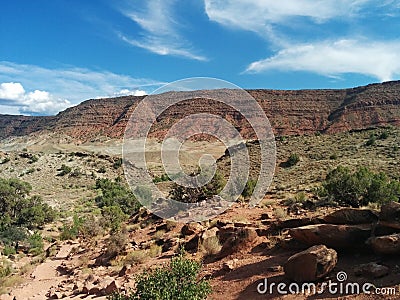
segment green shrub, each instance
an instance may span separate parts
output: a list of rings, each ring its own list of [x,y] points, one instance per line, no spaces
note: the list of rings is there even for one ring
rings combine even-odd
[[[76,239],[81,231],[84,222],[83,218],[79,218],[76,214],[73,216],[73,220],[72,224],[67,224],[62,227],[60,235],[60,239],[63,240],[71,240]]]
[[[163,174],[160,176],[155,176],[153,180],[153,183],[157,183],[162,182],[171,181],[171,178],[167,175],[169,174]]]
[[[0,178],[0,197],[1,201],[0,210],[0,232],[5,230],[6,228],[14,226],[25,227],[32,229],[42,226],[46,223],[53,221],[55,217],[55,212],[50,206],[43,202],[42,198],[38,196],[28,197],[29,194],[32,188],[28,183],[15,179],[4,179]]]
[[[44,252],[43,251],[44,245],[42,236],[37,232],[36,231],[33,235],[29,236],[28,241],[30,246],[29,249],[29,253],[35,255],[35,256],[40,254]]]
[[[11,274],[13,270],[10,262],[6,260],[1,260],[0,263],[0,278],[3,278]]]
[[[217,171],[212,179],[206,184],[202,186],[191,188],[193,187],[188,187],[176,184],[174,182],[173,187],[169,194],[172,199],[180,202],[189,203],[194,203],[202,201],[206,199],[215,195],[219,194],[225,186],[226,182],[224,178],[221,173]],[[195,174],[191,174],[194,176]]]
[[[118,169],[122,166],[123,162],[122,158],[117,159],[113,164],[113,168],[115,169]]]
[[[103,207],[102,212],[103,220],[102,218],[104,228],[110,228],[111,231],[114,232],[120,229],[123,222],[127,220],[128,216],[121,210],[120,206],[114,205],[113,206],[109,206]]]
[[[0,163],[0,164],[4,164],[10,161],[10,158],[9,157],[5,157]]]
[[[62,166],[58,169],[59,173],[58,172],[57,176],[64,176],[68,174],[72,171],[71,167],[68,166],[64,164],[62,164]]]
[[[287,161],[284,162],[280,165],[287,168],[288,168],[293,166],[297,164],[300,160],[300,158],[298,154],[296,153],[292,153],[287,160]]]
[[[32,164],[38,161],[38,157],[36,155],[32,155],[30,158],[29,162],[28,163]]]
[[[252,195],[257,184],[257,180],[249,179],[246,183],[244,190],[243,190],[241,195],[246,199],[249,199]]]
[[[367,146],[371,146],[375,144],[376,142],[376,136],[373,134],[371,134],[365,145]]]
[[[400,194],[400,183],[394,180],[390,180],[386,174],[382,173],[374,173],[367,169],[368,168],[361,167],[353,173],[346,167],[340,166],[328,173],[322,189],[321,194],[326,194],[329,199],[335,201],[341,205],[356,207],[367,205],[370,203],[377,203],[382,204],[391,201],[398,201]]]
[[[389,131],[387,130],[383,131],[379,136],[379,138],[380,140],[384,140],[388,138],[389,136]]]
[[[199,300],[206,299],[211,292],[211,288],[209,282],[203,278],[199,280],[198,276],[201,268],[201,264],[195,261],[186,258],[181,254],[171,259],[170,263],[166,266],[146,271],[139,275],[136,280],[136,291],[130,295],[123,295],[116,293],[108,297],[109,300],[155,300],[153,299],[162,300]]]
[[[95,198],[95,201],[98,207],[101,208],[113,206],[119,206],[124,214],[130,216],[137,212],[140,207],[140,203],[136,199],[134,195],[130,189],[122,185],[121,183],[109,180],[110,179],[97,179],[95,188],[101,192],[100,195]]]

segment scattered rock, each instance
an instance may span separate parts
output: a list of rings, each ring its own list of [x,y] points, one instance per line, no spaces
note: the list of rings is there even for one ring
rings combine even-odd
[[[191,235],[200,233],[203,229],[203,226],[198,223],[193,222],[193,223],[186,224],[182,227],[181,232],[183,236],[189,236]]]
[[[369,209],[346,208],[342,208],[322,218],[327,223],[341,225],[350,225],[365,224],[369,224],[374,223],[378,221],[378,217],[377,213]]]
[[[376,237],[371,237],[367,242],[376,253],[386,255],[400,254],[400,234],[391,234],[393,235],[388,235]]]
[[[298,282],[312,282],[327,275],[336,265],[337,261],[337,252],[333,249],[328,248],[323,245],[317,245],[298,253],[290,257],[283,267],[284,268],[285,276],[289,279]]]
[[[121,277],[129,275],[131,275],[135,272],[131,265],[127,266],[123,266],[121,270],[119,271],[118,276]]]
[[[371,225],[343,225],[321,224],[316,225],[311,225],[289,229],[289,234],[295,239],[309,246],[314,245],[323,244],[333,248],[353,248],[357,245],[363,246],[365,242],[371,235]]]
[[[379,278],[385,276],[389,273],[389,268],[385,266],[377,264],[378,263],[372,262],[371,263],[363,264],[356,267],[355,266],[354,272],[356,276],[362,276],[374,278]]]
[[[108,295],[114,292],[115,291],[117,291],[120,287],[119,283],[115,280],[112,280],[109,284],[108,283],[103,291],[103,294]]]
[[[238,261],[238,259],[232,259],[234,260],[230,260],[224,263],[223,268],[223,269],[227,271],[231,271],[235,269]]]

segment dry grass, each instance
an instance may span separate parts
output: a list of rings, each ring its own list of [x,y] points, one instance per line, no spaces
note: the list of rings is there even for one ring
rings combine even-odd
[[[215,255],[219,253],[222,247],[219,240],[217,236],[213,236],[204,240],[200,243],[199,247],[204,256],[208,256]]]
[[[148,257],[148,255],[147,251],[143,250],[135,250],[133,251],[128,253],[124,261],[124,265],[128,265],[141,264],[145,262]]]
[[[151,244],[149,249],[148,251],[148,255],[152,258],[159,257],[157,256],[161,255],[162,251],[162,247],[157,245],[158,244]]]

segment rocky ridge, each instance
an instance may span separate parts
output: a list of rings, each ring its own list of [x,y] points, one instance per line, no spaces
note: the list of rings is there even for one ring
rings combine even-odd
[[[400,81],[392,81],[379,84],[372,84],[365,86],[347,89],[303,90],[296,90],[288,91],[257,89],[248,91],[258,102],[267,115],[276,135],[298,135],[319,132],[331,133],[390,125],[400,126]],[[78,142],[94,141],[101,136],[119,139],[123,137],[124,131],[130,116],[137,104],[144,97],[126,96],[126,97],[95,99],[85,101],[74,107],[69,108],[55,116],[38,117],[1,115],[0,120],[0,139],[31,134],[39,135],[43,133],[59,133],[68,135]],[[209,99],[195,99],[183,101],[167,109],[158,117],[151,130],[153,136],[162,137],[172,124],[183,117],[194,113],[208,112],[222,116],[238,128],[242,135],[248,138],[252,138],[252,132],[247,121],[240,113],[225,105]],[[171,98],[176,97],[177,93],[191,93],[189,92],[168,92],[164,97]]]

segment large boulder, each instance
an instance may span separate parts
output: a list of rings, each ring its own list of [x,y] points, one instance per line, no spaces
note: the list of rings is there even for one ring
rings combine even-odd
[[[346,208],[342,208],[334,212],[323,217],[323,221],[330,224],[345,225],[369,224],[378,222],[378,214],[375,212],[369,209]]]
[[[345,248],[353,248],[357,246],[363,246],[365,242],[371,235],[371,225],[343,225],[321,224],[316,225],[311,225],[289,229],[289,234],[296,240],[310,246],[315,245],[323,244],[336,249]]]
[[[390,234],[392,235],[387,235],[383,236],[375,237],[368,239],[367,244],[369,244],[374,251],[379,254],[388,255],[400,254],[400,234]]]
[[[381,211],[379,216],[380,222],[381,225],[392,228],[396,229],[400,229],[400,203],[394,202],[390,202],[386,204],[385,204],[381,207]]]
[[[327,275],[336,266],[337,260],[337,252],[333,249],[328,248],[324,245],[317,245],[296,254],[290,257],[284,265],[284,269],[285,275],[288,279],[298,282],[312,282],[317,280]]]

